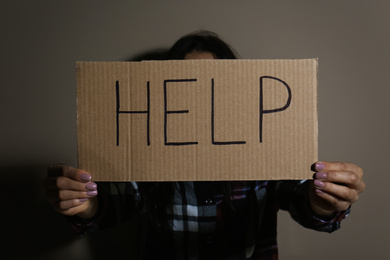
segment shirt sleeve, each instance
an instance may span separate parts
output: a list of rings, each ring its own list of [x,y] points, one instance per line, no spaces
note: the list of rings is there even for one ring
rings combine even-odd
[[[280,209],[288,211],[294,220],[303,226],[314,230],[328,232],[330,233],[340,228],[340,223],[350,212],[350,208],[344,211],[337,212],[326,218],[316,215],[311,208],[309,200],[309,194],[310,182],[306,180],[300,181],[280,181],[277,183],[275,191],[277,200],[279,204]]]
[[[98,210],[95,216],[91,219],[86,220],[75,216],[68,217],[68,220],[72,228],[78,233],[82,235],[87,232],[92,231],[101,230],[112,227],[130,220],[132,216],[140,210],[141,198],[137,182],[97,182],[98,190]]]

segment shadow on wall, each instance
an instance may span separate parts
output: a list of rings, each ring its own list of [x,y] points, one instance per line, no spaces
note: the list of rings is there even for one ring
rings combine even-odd
[[[100,232],[90,233],[83,237],[75,233],[69,225],[65,217],[54,211],[46,200],[42,183],[46,176],[47,168],[51,162],[46,165],[0,165],[0,173],[2,177],[0,181],[1,215],[2,233],[6,241],[2,243],[2,259],[100,259],[107,259],[123,257],[129,258],[133,255],[134,233],[130,231],[136,227],[136,221],[114,228]],[[166,60],[167,49],[155,49],[127,59],[127,61],[158,60]]]
[[[0,172],[3,177],[0,183],[0,192],[2,208],[2,232],[5,242],[2,242],[2,259],[62,259],[66,260],[71,259],[108,259],[132,255],[133,233],[128,230],[134,229],[134,223],[129,223],[116,228],[100,232],[92,233],[82,237],[75,233],[68,223],[65,217],[54,211],[46,200],[42,182],[46,176],[46,170],[47,166],[0,166]]]
[[[5,234],[2,250],[2,255],[3,259],[30,259],[42,254],[50,248],[54,248],[59,245],[69,243],[78,236],[69,228],[64,217],[56,213],[49,205],[44,198],[45,193],[42,186],[42,182],[46,174],[46,166],[1,166],[0,170],[2,178],[0,184],[0,192],[2,208],[2,234]]]

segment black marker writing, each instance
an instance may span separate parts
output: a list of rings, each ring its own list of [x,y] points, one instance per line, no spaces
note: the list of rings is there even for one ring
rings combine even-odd
[[[270,76],[261,76],[259,79],[259,143],[263,143],[263,118],[265,114],[277,113],[285,110],[290,106],[292,98],[292,93],[290,88],[287,83],[280,79]],[[288,93],[288,97],[284,106],[278,108],[268,109],[264,109],[264,88],[265,86],[264,79],[276,80],[284,85]],[[176,114],[185,114],[189,113],[189,110],[168,110],[168,85],[176,83],[196,82],[198,79],[169,79],[164,81],[163,85],[164,91],[164,145],[170,146],[196,145],[199,143],[195,141],[181,142],[174,142],[168,139],[168,116]],[[119,131],[120,127],[120,114],[146,114],[147,141],[146,139],[147,146],[150,146],[150,81],[147,81],[146,87],[147,89],[147,110],[125,111],[120,110],[120,100],[119,81],[116,81],[116,145],[119,146],[120,140],[120,135]],[[211,141],[212,145],[235,145],[246,144],[246,141],[216,141],[215,124],[215,90],[214,77],[211,80]]]
[[[167,85],[168,83],[185,82],[193,82],[198,80],[196,79],[174,79],[170,80],[164,80],[164,144],[167,145],[179,146],[182,145],[195,145],[199,143],[197,142],[168,142],[167,133],[167,118],[169,114],[171,114],[189,113],[189,111],[187,110],[168,110],[168,103],[167,98],[168,92]]]
[[[147,110],[145,111],[121,111],[120,108],[120,104],[119,85],[119,81],[116,81],[116,145],[119,146],[119,115],[122,114],[146,114],[147,118],[147,146],[150,146],[150,83],[151,82],[147,81]]]
[[[226,141],[222,142],[218,141],[215,141],[215,122],[214,124],[215,117],[214,106],[215,108],[214,99],[214,80],[212,77],[211,82],[211,134],[212,144],[215,145],[229,145],[240,144],[244,144],[247,142],[243,141]]]
[[[263,76],[261,77],[260,78],[260,93],[259,100],[260,98],[259,118],[259,142],[262,143],[262,135],[263,119],[263,115],[266,114],[270,113],[274,113],[286,110],[289,106],[291,102],[292,95],[291,90],[287,83],[282,80],[275,77],[267,76]],[[288,92],[288,98],[285,105],[283,107],[274,109],[264,110],[263,105],[264,105],[263,100],[263,79],[271,79],[276,80],[282,83],[286,88]]]

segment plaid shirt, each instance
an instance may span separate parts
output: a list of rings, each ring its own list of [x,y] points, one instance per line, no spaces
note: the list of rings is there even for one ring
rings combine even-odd
[[[320,219],[310,209],[308,198],[309,181],[241,181],[231,183],[231,201],[233,210],[226,207],[222,201],[224,196],[218,193],[213,182],[175,182],[173,204],[168,206],[166,210],[166,217],[163,224],[152,221],[143,202],[148,198],[139,187],[142,183],[131,182],[123,183],[98,183],[99,191],[100,210],[95,218],[87,222],[81,220],[76,217],[71,217],[71,222],[76,230],[81,233],[92,230],[97,230],[106,228],[128,220],[137,213],[139,217],[139,236],[140,244],[134,248],[142,249],[139,254],[144,259],[248,259],[259,260],[278,259],[278,254],[276,237],[277,211],[281,209],[289,211],[293,219],[305,227],[320,231],[332,232],[340,228],[340,221],[348,214],[349,210],[338,213],[328,219]]]

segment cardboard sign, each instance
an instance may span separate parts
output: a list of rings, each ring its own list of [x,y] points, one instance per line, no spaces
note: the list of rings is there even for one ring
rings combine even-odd
[[[256,180],[307,179],[313,177],[309,166],[317,161],[318,151],[317,86],[317,59],[304,59],[300,60],[199,60],[124,62],[77,62],[77,106],[79,167],[90,172],[95,181],[187,181],[210,180]]]

